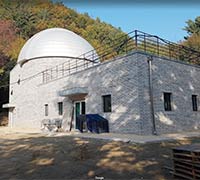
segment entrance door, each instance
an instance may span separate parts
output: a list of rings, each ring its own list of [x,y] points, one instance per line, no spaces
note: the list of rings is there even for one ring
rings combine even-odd
[[[85,107],[86,109],[85,105],[85,101],[76,101],[75,103],[75,107],[74,112],[75,110],[74,114],[75,120],[75,124],[76,130],[78,128],[77,123],[78,125],[77,120],[77,116],[80,115],[84,115],[85,113]],[[84,130],[86,127],[84,122],[83,127]]]

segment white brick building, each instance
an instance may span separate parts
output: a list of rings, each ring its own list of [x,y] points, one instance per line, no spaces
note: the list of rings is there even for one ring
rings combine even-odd
[[[13,69],[10,74],[10,96],[9,103],[3,106],[9,109],[9,126],[13,127],[30,128],[41,128],[41,122],[45,119],[62,119],[62,128],[66,131],[70,129],[71,121],[75,130],[76,125],[76,114],[99,114],[108,120],[109,124],[110,132],[144,134],[177,132],[180,131],[187,131],[200,128],[200,122],[199,100],[200,92],[200,67],[178,60],[180,57],[185,59],[192,57],[196,58],[199,53],[184,47],[184,51],[192,52],[191,56],[184,52],[177,54],[176,48],[180,46],[167,42],[167,47],[170,51],[163,50],[166,46],[158,44],[162,40],[157,37],[144,34],[135,33],[134,37],[128,45],[124,46],[125,42],[130,42],[130,40],[124,42],[117,46],[126,49],[124,55],[116,56],[101,64],[98,60],[105,56],[98,55],[89,43],[79,36],[67,30],[57,28],[53,28],[41,32],[32,37],[23,47],[19,56],[17,65]],[[150,47],[155,41],[155,37],[157,39],[155,46]],[[147,42],[146,36],[151,38]]]

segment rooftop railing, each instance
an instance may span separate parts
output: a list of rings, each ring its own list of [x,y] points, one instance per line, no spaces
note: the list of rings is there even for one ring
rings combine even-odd
[[[134,31],[135,35],[134,36],[135,48],[142,51],[152,54],[170,59],[183,61],[194,64],[200,64],[200,52],[197,51],[186,46],[168,41],[157,36],[148,34],[140,31]]]
[[[76,58],[67,58],[65,62],[54,67],[46,70],[42,72],[43,76],[43,84],[48,82],[65,76],[79,71],[87,69],[100,63],[107,60],[112,59],[120,55],[124,55],[134,51],[135,50],[141,51],[150,54],[170,59],[183,61],[189,63],[200,65],[200,52],[182,45],[181,44],[177,44],[161,38],[155,35],[148,34],[141,31],[135,30],[108,43],[111,45],[107,46],[108,47],[102,46],[91,51],[87,52]]]

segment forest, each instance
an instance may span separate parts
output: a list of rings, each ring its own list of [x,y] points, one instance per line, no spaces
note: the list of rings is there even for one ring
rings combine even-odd
[[[121,28],[116,28],[111,25],[101,21],[99,18],[93,19],[86,13],[84,14],[77,13],[75,10],[65,7],[62,3],[58,3],[48,0],[16,0],[14,1],[0,0],[0,107],[2,104],[8,102],[8,93],[9,73],[11,69],[15,66],[19,52],[22,47],[27,40],[32,36],[38,32],[45,29],[54,27],[58,27],[65,28],[74,32],[83,37],[95,48],[99,47],[101,46],[105,48],[109,47],[113,40],[126,34],[119,29]],[[0,112],[4,109],[0,108]]]
[[[32,36],[38,32],[47,28],[58,27],[65,28],[70,30],[76,33],[86,39],[95,48],[102,47],[107,48],[111,47],[112,41],[126,34],[119,28],[114,27],[111,25],[101,21],[99,18],[94,19],[90,17],[87,13],[81,14],[72,9],[67,7],[61,2],[55,2],[48,0],[18,0],[12,1],[4,0],[0,0],[0,112],[3,111],[1,107],[3,103],[8,102],[8,95],[9,73],[11,69],[15,66],[19,52],[22,47],[27,40]],[[198,17],[194,20],[188,20],[183,28],[188,34],[182,41],[177,43],[183,44],[191,48],[198,50],[200,50],[200,17]]]

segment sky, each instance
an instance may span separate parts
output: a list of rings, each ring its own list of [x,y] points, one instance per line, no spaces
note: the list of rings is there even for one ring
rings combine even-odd
[[[182,29],[186,26],[186,21],[190,19],[193,20],[198,16],[200,16],[200,2],[193,0],[188,1],[168,0],[167,3],[159,3],[163,1],[155,1],[136,0],[138,1],[130,0],[113,1],[105,0],[64,0],[63,3],[68,7],[74,9],[82,14],[86,12],[93,18],[99,17],[103,21],[112,25],[116,27],[120,27],[124,32],[130,32],[133,30],[139,30],[148,33],[152,34],[157,35],[165,39],[175,42],[185,39],[184,38],[188,33]]]

